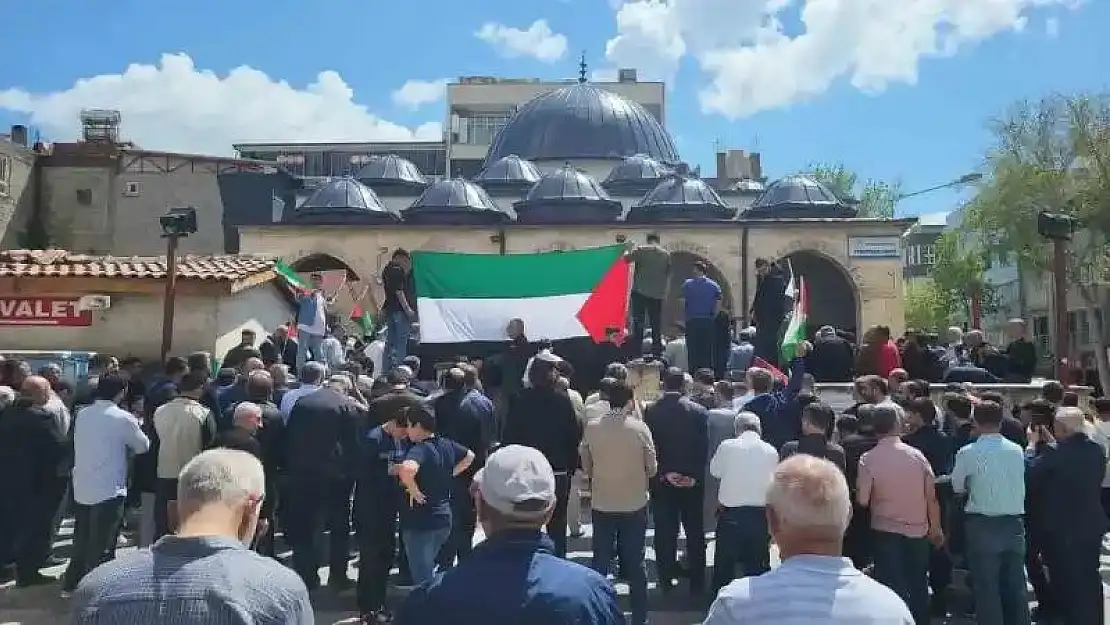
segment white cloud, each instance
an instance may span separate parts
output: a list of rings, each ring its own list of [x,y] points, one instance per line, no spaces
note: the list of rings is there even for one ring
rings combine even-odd
[[[428,80],[411,79],[407,81],[398,89],[392,92],[391,96],[394,103],[398,105],[413,109],[417,109],[424,105],[436,102],[444,98],[448,79]]]
[[[699,94],[703,110],[737,118],[807,100],[828,90],[835,82],[846,79],[861,92],[880,92],[893,83],[915,83],[921,60],[953,56],[965,47],[1008,31],[1022,31],[1033,10],[1076,9],[1084,0],[625,0],[616,10],[617,34],[607,42],[606,55],[610,66],[639,68],[645,78],[671,80],[685,58],[692,57],[708,81]],[[796,10],[800,27],[785,28],[786,12]]]
[[[510,58],[521,57],[531,57],[541,61],[550,63],[559,60],[565,55],[567,47],[567,37],[553,31],[546,20],[540,19],[532,23],[526,31],[494,22],[485,23],[475,34],[476,37],[491,45],[503,55]]]
[[[96,76],[79,80],[68,89],[47,93],[30,93],[17,87],[0,91],[0,108],[28,114],[32,123],[43,128],[52,139],[71,140],[79,135],[79,112],[85,108],[120,109],[122,116],[122,132],[126,138],[145,148],[223,155],[232,153],[233,142],[372,141],[439,139],[442,135],[441,123],[430,122],[411,128],[382,119],[354,99],[353,89],[334,71],[321,71],[313,82],[301,89],[245,65],[223,75],[197,68],[187,54],[165,54],[158,64],[131,64],[123,73]]]

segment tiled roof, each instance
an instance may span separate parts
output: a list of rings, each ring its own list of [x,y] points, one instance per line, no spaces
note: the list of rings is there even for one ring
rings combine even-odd
[[[167,274],[165,257],[122,257],[76,254],[61,250],[9,250],[0,252],[0,277],[89,277],[151,279],[165,278]],[[178,258],[178,279],[197,280],[234,281],[250,277],[273,268],[275,259],[256,255],[185,255]]]

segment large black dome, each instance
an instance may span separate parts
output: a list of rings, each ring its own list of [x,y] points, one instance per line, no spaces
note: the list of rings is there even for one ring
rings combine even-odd
[[[482,187],[464,179],[449,179],[433,184],[403,213],[406,221],[417,223],[423,221],[454,224],[498,222],[514,219],[515,215],[511,208],[503,209],[496,204]]]
[[[386,187],[400,187],[410,189],[417,188],[421,189],[427,186],[428,182],[415,164],[408,160],[395,154],[371,156],[363,167],[355,173],[354,178],[366,185],[379,188]]]
[[[840,199],[827,187],[813,178],[801,175],[791,175],[771,183],[761,195],[755,199],[744,213],[745,217],[855,217],[859,211]]]
[[[494,139],[485,161],[486,168],[503,157],[514,154],[528,160],[619,159],[642,153],[664,163],[676,163],[680,160],[673,140],[657,119],[641,105],[607,90],[588,84],[580,83],[542,94],[522,105]]]
[[[293,211],[290,220],[302,223],[347,223],[392,222],[400,220],[400,214],[384,205],[372,189],[352,178],[338,178],[318,189]]]
[[[485,167],[473,179],[480,184],[493,187],[522,187],[534,185],[541,178],[541,174],[534,164],[513,154],[501,158]]]
[[[725,203],[717,192],[703,180],[688,175],[672,174],[662,181],[650,192],[630,209],[626,219],[631,221],[728,219],[736,216],[736,209]]]
[[[623,210],[620,202],[611,198],[599,182],[587,174],[576,169],[569,163],[557,170],[546,173],[533,186],[524,198],[514,204],[519,220],[524,222],[545,223],[571,223],[609,221],[616,219]]]

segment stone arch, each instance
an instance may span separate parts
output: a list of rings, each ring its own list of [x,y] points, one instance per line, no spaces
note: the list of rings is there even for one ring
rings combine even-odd
[[[680,302],[683,282],[693,276],[693,267],[696,262],[703,262],[707,268],[707,276],[719,284],[722,291],[722,306],[736,314],[731,283],[719,266],[702,254],[686,249],[690,247],[668,246],[671,253],[671,267],[670,282],[667,300],[663,303],[662,320],[665,332],[669,333],[676,323],[682,320],[683,312],[680,307]]]
[[[858,284],[852,272],[834,257],[820,250],[808,249],[798,249],[781,257],[777,263],[785,272],[789,266],[795,275],[805,277],[809,299],[807,332],[812,334],[823,325],[828,325],[857,334],[860,322],[860,301]]]
[[[317,272],[326,274],[333,272],[344,272],[348,281],[358,282],[361,278],[358,273],[347,263],[333,255],[326,253],[310,253],[293,262],[289,265],[299,273],[312,273]]]

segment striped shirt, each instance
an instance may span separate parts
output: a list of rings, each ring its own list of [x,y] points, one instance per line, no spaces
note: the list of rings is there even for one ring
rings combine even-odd
[[[968,497],[965,509],[967,513],[988,516],[1016,516],[1024,514],[1025,488],[1025,458],[1023,448],[997,433],[982,434],[973,442],[958,450],[951,478],[951,485],[954,493],[961,495],[966,493]]]
[[[787,559],[778,568],[757,577],[747,577],[733,582],[721,590],[711,607],[704,625],[912,625],[914,620],[907,606],[892,590],[864,575],[846,558],[812,555],[797,555]]]
[[[98,567],[83,579],[72,598],[70,625],[93,625],[155,623],[222,625],[313,625],[314,616],[307,589],[295,572],[277,562],[249,550],[239,541],[226,537],[181,538],[167,535],[151,547],[119,558]]]

